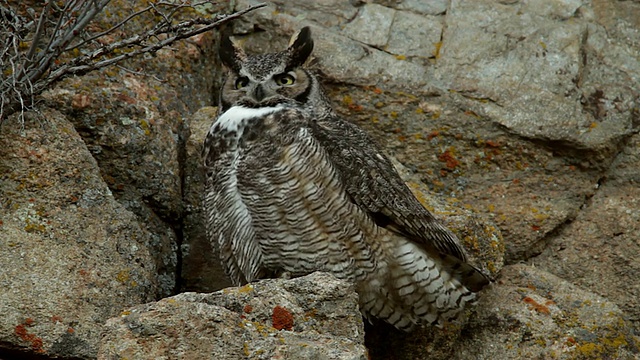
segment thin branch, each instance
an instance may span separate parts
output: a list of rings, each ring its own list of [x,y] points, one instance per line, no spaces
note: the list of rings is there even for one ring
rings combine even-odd
[[[166,83],[167,81],[168,80],[162,79],[152,74],[148,74],[144,72],[132,70],[120,65],[115,64],[115,66],[120,69],[128,73],[141,76],[146,76],[151,78],[161,83]]]
[[[58,80],[59,78],[68,74],[81,75],[93,70],[103,68],[133,57],[146,53],[151,53],[170,45],[179,40],[191,37],[205,32],[220,26],[245,14],[256,9],[266,6],[267,5],[262,3],[250,7],[246,9],[233,14],[224,16],[220,19],[204,26],[200,28],[188,30],[148,46],[137,49],[131,52],[125,53],[112,58],[92,63],[90,61],[107,53],[111,53],[113,50],[126,47],[137,44],[141,44],[150,37],[169,32],[165,29],[158,31],[151,31],[143,36],[136,36],[110,45],[96,50],[92,53],[76,58],[69,64],[62,65],[51,73],[49,77],[52,83]],[[174,26],[181,29],[208,21],[209,20],[195,19]]]
[[[65,51],[69,51],[80,47],[86,44],[104,36],[116,30],[135,17],[149,11],[153,7],[149,6],[128,16],[123,20],[117,24],[108,29],[89,38],[75,45],[66,48]]]
[[[127,59],[147,53],[153,53],[178,41],[209,31],[266,5],[258,4],[228,15],[219,15],[212,19],[198,18],[173,24],[180,10],[204,4],[211,1],[190,4],[185,0],[175,3],[161,1],[134,12],[108,29],[97,34],[92,34],[84,31],[111,0],[69,0],[61,10],[53,0],[48,0],[44,5],[39,15],[30,8],[25,9],[31,18],[27,23],[11,10],[0,7],[3,19],[14,19],[0,22],[0,47],[4,51],[0,55],[0,70],[3,74],[0,84],[0,120],[35,103],[37,95],[65,77],[72,75],[80,75],[115,64]],[[96,41],[117,30],[136,17],[154,10],[162,18],[153,27],[140,34],[121,40],[94,47]],[[62,54],[71,50],[78,50],[83,54],[57,64]],[[30,42],[28,50],[22,49],[23,44]],[[85,34],[87,38],[70,45]],[[6,31],[10,36],[3,36]],[[1,0],[5,5],[7,0]]]
[[[43,8],[39,18],[38,23],[34,37],[31,45],[26,57],[28,61],[32,60],[33,56],[35,52],[38,47],[42,34],[44,30],[44,23],[47,17],[47,15],[51,7],[51,1],[47,1],[44,8]]]

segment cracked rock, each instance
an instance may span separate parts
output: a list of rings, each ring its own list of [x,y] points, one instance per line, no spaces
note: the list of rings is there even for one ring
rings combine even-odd
[[[358,308],[358,297],[351,285],[324,273],[316,273],[303,277],[290,280],[277,279],[261,281],[238,288],[229,288],[210,294],[185,293],[153,303],[138,306],[125,311],[122,316],[107,321],[106,330],[97,359],[129,358],[134,359],[182,358],[189,359],[233,360],[241,358],[262,359],[315,359],[366,360],[367,352],[364,346],[364,334],[362,318]]]

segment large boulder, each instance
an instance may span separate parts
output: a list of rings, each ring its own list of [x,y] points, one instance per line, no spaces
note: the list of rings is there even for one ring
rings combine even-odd
[[[372,359],[398,360],[445,359],[616,359],[632,360],[638,354],[640,340],[627,316],[616,304],[590,292],[582,289],[550,273],[531,266],[521,264],[504,267],[496,283],[482,291],[478,303],[464,324],[451,324],[442,329],[428,328],[408,334],[399,333],[390,329],[368,328],[366,341]]]
[[[43,109],[39,112],[26,112],[23,127],[18,114],[4,122],[0,128],[0,264],[0,343],[2,349],[34,354],[43,354],[55,357],[88,359],[95,358],[102,327],[106,319],[120,314],[124,308],[153,300],[160,293],[154,260],[149,251],[153,236],[137,222],[137,217],[116,201],[101,175],[98,165],[69,120],[56,110]]]
[[[358,308],[358,299],[352,285],[323,273],[315,273],[304,277],[290,280],[277,279],[261,281],[238,288],[228,288],[211,294],[185,293],[153,303],[134,307],[125,311],[122,315],[109,320],[100,348],[98,359],[128,358],[141,360],[166,358],[232,360],[243,358],[260,359],[320,359],[363,360],[367,359],[362,318]]]

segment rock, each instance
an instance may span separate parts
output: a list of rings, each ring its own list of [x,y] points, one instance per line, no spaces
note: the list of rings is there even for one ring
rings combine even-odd
[[[50,105],[67,114],[99,165],[104,178],[117,200],[129,210],[135,213],[154,235],[153,252],[159,273],[163,275],[163,295],[167,296],[175,290],[175,274],[177,262],[177,236],[169,221],[176,223],[182,212],[181,166],[179,162],[180,140],[185,129],[178,112],[161,113],[152,98],[163,96],[148,86],[146,82],[131,74],[125,75],[118,81],[108,80],[104,73],[97,73],[86,77],[72,79],[45,95]],[[100,88],[101,92],[95,92],[94,88]]]
[[[129,60],[119,68],[113,67],[89,74],[81,78],[71,78],[44,95],[48,104],[67,114],[100,166],[104,178],[117,200],[138,216],[139,220],[153,235],[151,249],[161,281],[162,295],[169,296],[177,291],[178,251],[183,224],[183,173],[186,160],[185,145],[190,125],[183,120],[187,115],[211,101],[219,70],[214,69],[218,62],[216,56],[206,56],[213,51],[214,34],[208,33],[190,39],[190,42],[179,42],[170,49],[163,49],[155,53],[153,58]],[[109,4],[121,13],[124,9],[139,10],[140,4],[116,1]],[[141,17],[126,24],[138,32],[149,24]],[[123,69],[145,69],[141,72],[131,72]],[[108,10],[106,17],[116,12]]]
[[[396,10],[377,4],[365,4],[358,9],[358,13],[355,18],[344,26],[343,34],[348,37],[368,45],[379,48],[385,47],[389,40],[389,35],[394,19]]]
[[[185,293],[153,303],[137,306],[126,311],[119,317],[109,319],[97,359],[129,358],[136,359],[180,358],[191,359],[237,359],[243,357],[265,359],[281,358],[286,359],[366,359],[362,318],[358,308],[358,298],[352,286],[325,273],[315,273],[305,277],[289,280],[265,280],[238,288],[229,288],[210,294]]]
[[[223,270],[217,253],[206,236],[205,216],[202,210],[202,206],[204,187],[204,175],[202,166],[203,162],[201,156],[204,139],[211,125],[216,118],[217,108],[213,107],[204,107],[194,114],[189,121],[191,134],[186,145],[187,153],[185,167],[184,196],[185,208],[183,226],[181,284],[182,291],[212,292],[232,285]]]
[[[481,116],[489,118],[518,135],[581,150],[584,157],[595,165],[610,158],[617,151],[621,140],[633,133],[632,116],[638,93],[627,85],[631,79],[640,79],[640,68],[627,66],[629,54],[614,41],[609,46],[604,29],[593,22],[593,12],[587,3],[577,0],[543,1],[533,5],[529,3],[497,4],[487,1],[453,2],[447,14],[447,28],[443,34],[442,46],[434,74],[440,85],[463,94],[466,98],[465,105]],[[612,56],[624,61],[607,62]],[[639,61],[637,53],[634,62]]]
[[[24,127],[20,126],[17,115],[4,122],[0,128],[0,269],[0,313],[0,348],[21,351],[19,357],[41,354],[54,357],[88,359],[95,358],[103,321],[120,313],[123,308],[153,300],[159,292],[155,263],[148,250],[153,240],[151,234],[138,224],[135,216],[116,201],[100,174],[100,169],[71,123],[59,112],[42,108],[39,113],[26,113]]]
[[[414,0],[404,0],[398,4],[398,9],[407,10],[416,13],[428,15],[441,15],[446,12],[449,6],[449,0],[434,0],[430,1]]]
[[[503,268],[500,279],[493,288],[485,292],[477,305],[478,317],[472,317],[462,336],[456,344],[457,348],[452,359],[520,359],[524,358],[567,359],[633,359],[639,350],[640,338],[634,334],[633,327],[624,314],[615,304],[544,271],[525,265],[514,265]]]
[[[433,58],[437,55],[442,34],[443,28],[442,17],[424,16],[405,11],[397,11],[394,20],[393,25],[389,32],[389,38],[384,50],[400,56],[413,56],[425,58]]]
[[[615,304],[544,271],[527,265],[511,265],[504,267],[496,283],[482,291],[477,305],[472,310],[467,322],[460,324],[452,324],[443,329],[429,328],[409,334],[399,333],[391,329],[371,327],[367,328],[366,341],[372,359],[398,360],[441,359],[625,359],[631,360],[638,351],[640,340],[624,313]]]
[[[547,248],[535,261],[536,265],[563,278],[600,295],[615,303],[629,314],[631,320],[640,324],[640,240],[640,161],[640,135],[635,135],[616,159],[592,197],[575,220],[551,239]]]

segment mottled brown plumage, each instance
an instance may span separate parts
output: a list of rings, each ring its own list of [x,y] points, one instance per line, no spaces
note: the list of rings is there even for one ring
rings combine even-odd
[[[207,134],[203,152],[206,174],[205,207],[208,237],[217,248],[227,273],[234,283],[240,284],[272,276],[301,276],[316,271],[325,271],[354,283],[359,294],[361,310],[365,316],[379,318],[405,331],[417,324],[439,323],[455,317],[489,280],[467,262],[466,254],[457,238],[422,206],[403,182],[388,159],[362,129],[336,116],[323,93],[316,77],[303,66],[313,48],[310,30],[304,27],[292,40],[288,48],[279,53],[248,56],[227,38],[223,41],[220,51],[221,58],[230,71],[221,92],[220,113]]]

